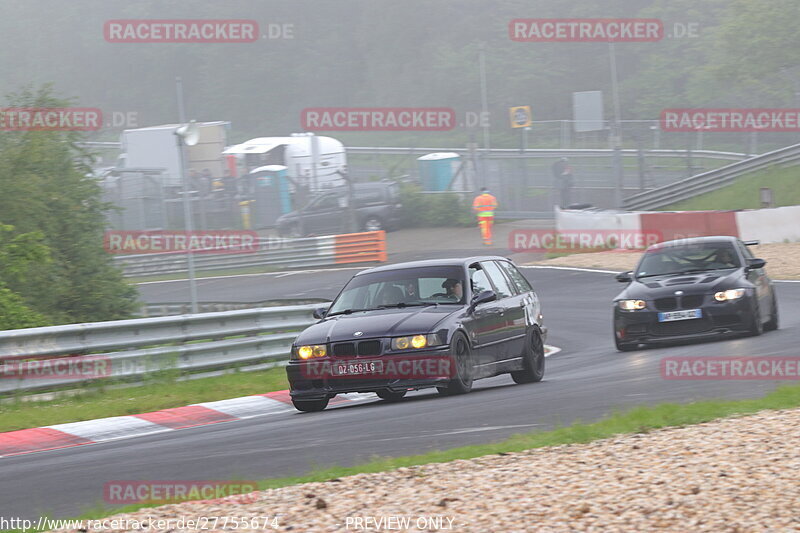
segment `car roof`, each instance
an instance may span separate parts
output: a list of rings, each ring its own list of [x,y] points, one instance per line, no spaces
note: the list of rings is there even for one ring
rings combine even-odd
[[[720,236],[711,236],[693,237],[668,241],[657,243],[649,247],[648,250],[654,249],[652,250],[675,246],[680,246],[690,244],[717,243],[735,243],[739,238],[732,236]]]
[[[414,261],[377,266],[360,272],[355,275],[360,275],[368,273],[397,270],[415,268],[437,266],[455,266],[466,267],[474,262],[494,260],[507,261],[511,261],[507,258],[499,256],[470,256],[472,257],[435,259]]]

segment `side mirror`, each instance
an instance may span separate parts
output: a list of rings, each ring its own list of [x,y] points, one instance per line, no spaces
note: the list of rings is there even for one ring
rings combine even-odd
[[[326,307],[315,308],[312,314],[315,319],[323,319],[327,314],[328,308]]]
[[[478,305],[494,301],[498,298],[495,292],[491,290],[485,290],[473,296],[469,308],[470,312],[474,310]]]
[[[751,258],[747,259],[747,267],[750,269],[758,269],[762,268],[766,265],[766,261],[762,259],[758,258]]]
[[[618,282],[627,283],[631,282],[632,280],[632,271],[626,271],[618,274],[615,277]]]

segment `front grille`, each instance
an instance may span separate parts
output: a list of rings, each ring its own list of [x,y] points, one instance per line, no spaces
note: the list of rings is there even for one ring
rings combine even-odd
[[[358,347],[357,349],[358,355],[364,356],[381,355],[381,344],[380,340],[366,340],[358,343]]]
[[[338,357],[351,356],[356,356],[355,344],[351,342],[345,343],[335,343],[333,346],[333,355]]]
[[[705,332],[712,328],[711,321],[707,318],[684,320],[679,321],[658,323],[653,326],[652,330],[654,335],[662,335],[666,336],[681,335],[687,335]]]
[[[382,347],[381,341],[378,339],[373,339],[371,340],[367,340],[355,342],[346,342],[334,343],[333,345],[332,354],[336,357],[371,356],[381,355]]]
[[[696,308],[702,305],[704,299],[704,295],[688,295],[681,298],[681,304],[683,309],[691,309]]]
[[[677,300],[674,296],[665,298],[656,299],[654,303],[657,310],[662,311],[669,311],[677,309]]]

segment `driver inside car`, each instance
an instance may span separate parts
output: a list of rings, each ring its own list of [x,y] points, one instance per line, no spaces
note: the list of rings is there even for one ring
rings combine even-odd
[[[442,283],[442,287],[447,291],[446,294],[447,296],[456,300],[457,301],[461,301],[463,294],[463,290],[462,285],[460,281],[455,279],[449,278]]]

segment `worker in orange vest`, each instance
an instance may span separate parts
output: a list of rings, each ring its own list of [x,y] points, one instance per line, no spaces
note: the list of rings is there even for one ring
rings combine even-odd
[[[478,222],[484,245],[492,245],[492,228],[494,217],[494,213],[498,206],[497,199],[490,193],[486,187],[481,187],[481,194],[476,197],[473,202],[473,211],[477,213]]]

